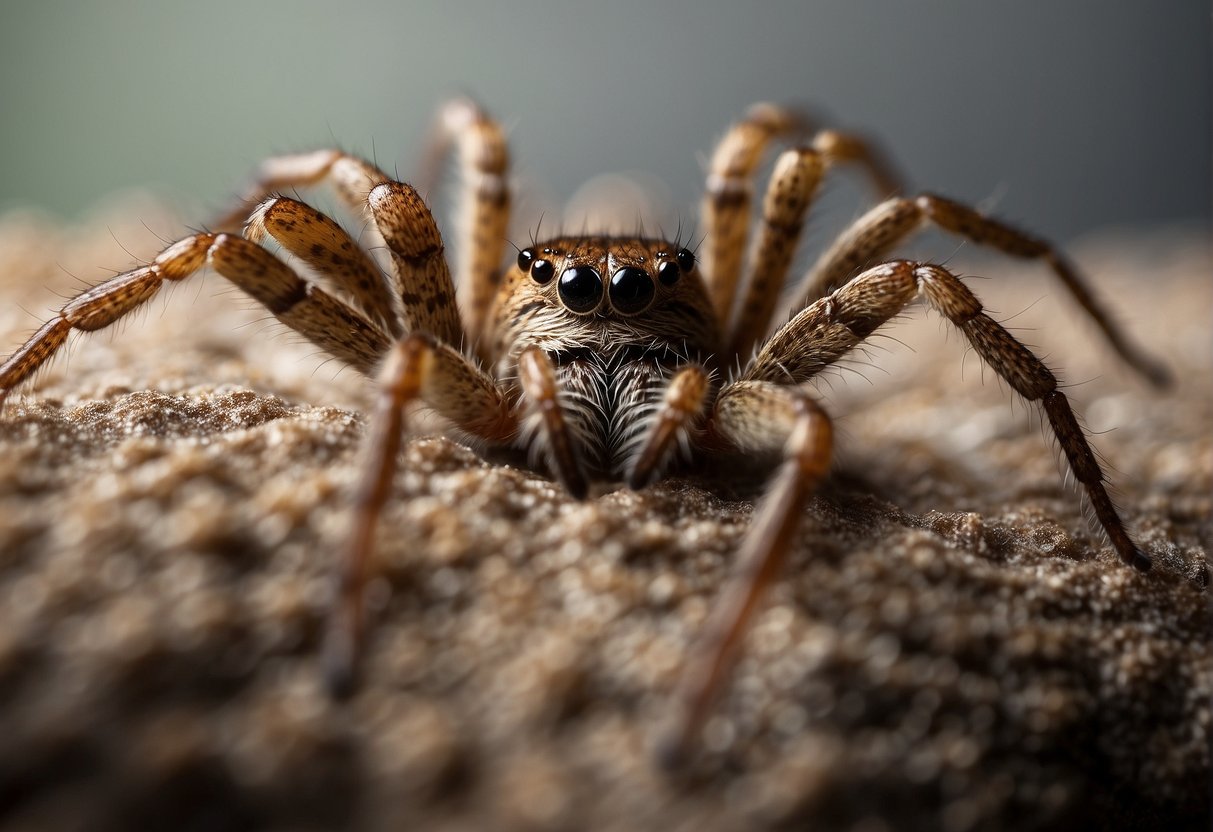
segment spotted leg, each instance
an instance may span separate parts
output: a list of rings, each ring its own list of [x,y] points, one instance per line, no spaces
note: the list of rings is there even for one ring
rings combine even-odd
[[[767,589],[778,577],[798,529],[806,502],[829,470],[833,445],[831,421],[821,407],[803,391],[764,381],[740,381],[725,387],[716,402],[707,427],[709,437],[736,451],[748,454],[768,455],[782,452],[783,461],[766,495],[759,504],[736,559],[736,566],[715,603],[699,640],[690,652],[680,680],[676,700],[679,710],[673,729],[664,739],[659,750],[663,763],[674,769],[687,762],[715,699],[724,685],[749,626]]]
[[[1165,386],[1171,379],[1166,367],[1137,348],[1114,322],[1087,285],[1086,281],[1064,254],[1051,244],[982,214],[967,206],[935,195],[925,194],[913,199],[891,199],[877,206],[855,223],[819,260],[808,277],[808,289],[800,305],[806,305],[838,288],[857,272],[884,259],[895,246],[926,226],[933,225],[979,244],[991,247],[1013,257],[1040,260],[1046,263],[1082,308],[1094,321],[1112,347],[1126,363],[1156,386]]]

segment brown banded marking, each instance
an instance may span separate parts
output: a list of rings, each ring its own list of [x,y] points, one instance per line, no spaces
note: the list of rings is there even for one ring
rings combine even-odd
[[[1165,386],[1171,382],[1167,368],[1133,344],[1115,323],[1091,290],[1086,280],[1060,251],[1051,244],[955,201],[931,194],[923,194],[913,199],[894,198],[878,205],[862,217],[823,254],[807,277],[808,289],[798,306],[803,306],[837,289],[860,270],[875,264],[889,255],[893,248],[930,223],[967,240],[993,248],[1011,257],[1040,260],[1045,263],[1088,316],[1093,320],[1106,340],[1126,363],[1155,386]]]
[[[794,318],[769,341],[742,376],[742,380],[795,384],[806,382],[908,306],[919,295],[962,331],[981,359],[1004,379],[1023,399],[1040,404],[1078,481],[1082,484],[1100,522],[1123,562],[1145,572],[1150,568],[1150,558],[1132,542],[1103,485],[1104,476],[1084,432],[1080,428],[1054,374],[1034,354],[985,313],[980,301],[961,281],[941,266],[895,261],[867,270],[828,296],[813,303]]]

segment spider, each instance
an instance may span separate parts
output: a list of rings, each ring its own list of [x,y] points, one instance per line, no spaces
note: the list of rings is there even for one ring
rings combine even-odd
[[[412,404],[422,405],[444,418],[465,441],[534,451],[571,496],[585,499],[591,481],[618,482],[640,490],[670,471],[682,448],[703,459],[735,454],[778,458],[774,474],[739,550],[733,574],[684,666],[676,697],[678,715],[664,747],[668,762],[684,761],[727,678],[763,592],[775,581],[800,525],[806,502],[830,469],[833,442],[830,418],[807,384],[920,297],[961,331],[979,356],[1025,399],[1040,405],[1110,544],[1123,562],[1145,573],[1152,559],[1133,542],[1103,485],[1104,473],[1055,376],[1033,353],[984,312],[979,299],[945,266],[885,258],[914,232],[931,225],[1013,257],[1044,261],[1127,363],[1156,385],[1166,383],[1166,370],[1126,340],[1057,247],[959,203],[933,194],[902,197],[890,166],[867,140],[834,130],[813,133],[798,113],[771,104],[755,105],[727,131],[712,155],[701,209],[704,238],[699,256],[679,241],[637,236],[561,235],[529,244],[503,269],[510,204],[507,149],[502,128],[475,103],[458,99],[439,111],[431,161],[456,151],[464,171],[457,279],[453,279],[436,221],[418,191],[348,153],[328,150],[268,159],[237,206],[209,229],[170,244],[152,262],[111,278],[71,299],[0,367],[0,403],[62,347],[72,330],[99,331],[146,303],[166,281],[182,281],[208,265],[325,352],[376,380],[378,392],[324,644],[326,678],[336,695],[353,690],[367,632],[364,603],[378,518],[388,498]],[[772,330],[772,318],[814,196],[831,167],[857,164],[885,197],[827,249],[807,276],[790,320]],[[367,219],[372,243],[384,245],[387,269],[327,215],[280,192],[327,182],[350,210]],[[752,220],[753,184],[766,152],[775,142],[787,143],[771,172],[748,265],[744,256]],[[312,269],[313,281],[261,245],[269,237]]]

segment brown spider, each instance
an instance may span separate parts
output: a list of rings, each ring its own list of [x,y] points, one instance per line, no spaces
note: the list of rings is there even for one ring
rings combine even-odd
[[[439,158],[455,143],[465,169],[459,276],[453,281],[436,222],[418,192],[359,159],[335,150],[268,159],[242,203],[209,231],[190,235],[164,249],[152,262],[106,281],[73,298],[0,367],[0,402],[60,348],[71,331],[103,329],[148,301],[166,281],[181,281],[208,265],[326,352],[379,381],[379,394],[328,631],[325,669],[336,693],[352,688],[365,634],[364,596],[376,524],[394,477],[409,404],[422,403],[454,425],[460,435],[491,445],[543,451],[552,472],[572,495],[583,498],[591,480],[622,481],[637,490],[665,474],[680,444],[699,454],[779,455],[783,459],[738,554],[736,568],[683,672],[678,699],[681,714],[667,749],[677,760],[692,747],[764,591],[778,575],[809,498],[829,469],[832,451],[831,421],[806,384],[920,297],[962,331],[978,355],[1026,399],[1040,404],[1118,557],[1145,572],[1151,558],[1134,544],[1103,486],[1103,472],[1053,372],[990,317],[964,283],[942,266],[884,259],[894,247],[928,224],[1016,257],[1044,260],[1125,360],[1155,384],[1165,383],[1166,371],[1126,342],[1063,254],[1045,242],[940,196],[890,197],[862,217],[819,259],[789,322],[766,334],[809,208],[826,170],[836,163],[858,163],[886,196],[899,190],[888,168],[865,141],[830,130],[811,136],[795,113],[758,104],[726,133],[712,157],[701,213],[705,236],[700,259],[677,241],[623,236],[562,236],[535,243],[519,252],[515,265],[501,271],[510,203],[506,146],[501,128],[473,103],[457,100],[443,109],[435,136]],[[386,272],[338,224],[313,208],[277,192],[327,182],[382,240],[392,264]],[[752,179],[773,139],[799,140],[775,162],[740,302],[735,302],[751,218]],[[268,236],[312,268],[325,287],[300,279],[292,267],[258,244]],[[726,380],[721,375],[740,363],[741,371]]]

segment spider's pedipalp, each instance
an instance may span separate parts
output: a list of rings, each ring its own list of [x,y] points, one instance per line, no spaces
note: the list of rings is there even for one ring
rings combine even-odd
[[[523,351],[518,358],[518,380],[532,414],[538,421],[537,438],[548,451],[550,468],[570,494],[578,499],[584,499],[588,492],[588,482],[561,405],[561,397],[555,371],[546,353],[538,347],[530,347]]]
[[[661,472],[674,448],[685,442],[695,422],[702,416],[710,390],[710,375],[702,366],[692,365],[679,369],[667,386],[661,405],[652,418],[647,429],[647,435],[639,453],[630,467],[627,479],[629,488],[641,489],[653,481]]]
[[[1087,282],[1065,256],[1052,244],[983,214],[961,203],[932,194],[924,194],[912,199],[894,198],[876,206],[852,225],[820,259],[810,272],[807,290],[797,307],[802,307],[838,288],[857,272],[882,260],[899,244],[929,223],[977,244],[990,247],[1015,258],[1042,260],[1046,264],[1097,326],[1118,355],[1132,368],[1156,386],[1167,386],[1171,375],[1164,365],[1143,352],[1130,342],[1089,288]]]

